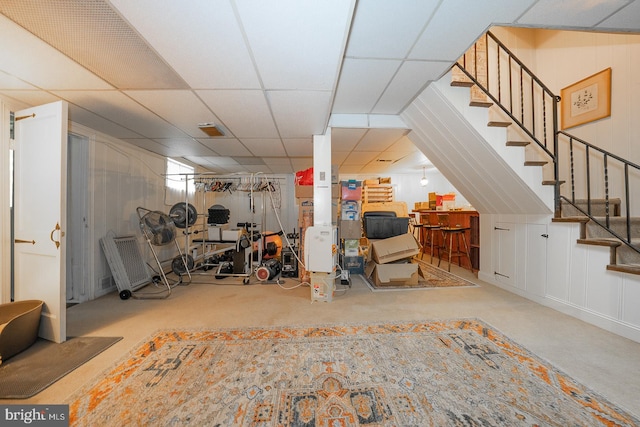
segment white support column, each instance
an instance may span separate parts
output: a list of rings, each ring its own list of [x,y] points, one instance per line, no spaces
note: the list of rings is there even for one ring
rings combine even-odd
[[[331,173],[331,128],[328,128],[324,135],[313,135],[313,155],[314,177],[314,226],[332,226]]]

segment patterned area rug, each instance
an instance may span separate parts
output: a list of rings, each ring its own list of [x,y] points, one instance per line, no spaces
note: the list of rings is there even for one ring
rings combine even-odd
[[[640,422],[480,321],[469,319],[445,321],[317,327],[282,327],[227,330],[168,331],[157,333],[127,358],[101,376],[91,385],[77,392],[69,402],[71,425],[87,426],[116,425],[281,426],[586,426],[632,426]]]
[[[405,290],[417,290],[443,288],[456,287],[478,287],[478,285],[459,277],[433,265],[428,262],[423,261],[417,258],[413,258],[412,262],[418,264],[422,275],[419,279],[417,285],[405,285],[401,286],[395,285],[377,285],[363,274],[362,276],[365,282],[372,291],[379,292]]]

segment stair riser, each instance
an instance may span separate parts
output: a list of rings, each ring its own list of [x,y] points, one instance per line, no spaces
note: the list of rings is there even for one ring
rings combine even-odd
[[[590,222],[586,224],[586,228],[587,238],[600,238],[598,237],[610,238],[614,236],[602,227],[590,221]],[[610,228],[611,230],[624,238],[628,237],[627,236],[626,222],[624,217],[617,217],[613,218],[610,218]],[[631,225],[630,229],[631,233],[631,239],[635,239],[640,238],[640,219],[634,219],[631,220]],[[604,219],[602,219],[603,224],[605,224]]]

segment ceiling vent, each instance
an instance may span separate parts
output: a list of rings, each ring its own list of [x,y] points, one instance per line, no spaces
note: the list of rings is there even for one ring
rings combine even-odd
[[[200,123],[202,124],[198,124],[199,129],[201,130],[210,137],[221,137],[225,135],[223,130],[219,127],[216,125],[212,123]]]

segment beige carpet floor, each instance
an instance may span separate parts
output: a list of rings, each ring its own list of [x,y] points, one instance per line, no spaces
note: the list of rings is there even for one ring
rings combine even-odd
[[[374,293],[361,281],[354,281],[353,286],[335,297],[331,303],[319,302],[311,303],[309,287],[296,287],[297,281],[286,280],[283,286],[294,289],[286,290],[276,285],[241,285],[227,279],[218,282],[210,276],[195,277],[192,284],[175,288],[170,298],[163,300],[121,300],[115,292],[95,300],[70,307],[67,311],[68,336],[122,336],[123,339],[30,399],[1,402],[55,404],[69,401],[69,397],[137,348],[142,341],[161,329],[236,328],[296,325],[323,325],[341,323],[423,321],[431,319],[472,318],[481,319],[530,351],[614,404],[638,416],[640,409],[640,343],[634,342],[481,281],[467,270],[452,266],[452,273],[481,286],[475,287],[458,287],[425,292],[409,291]]]

